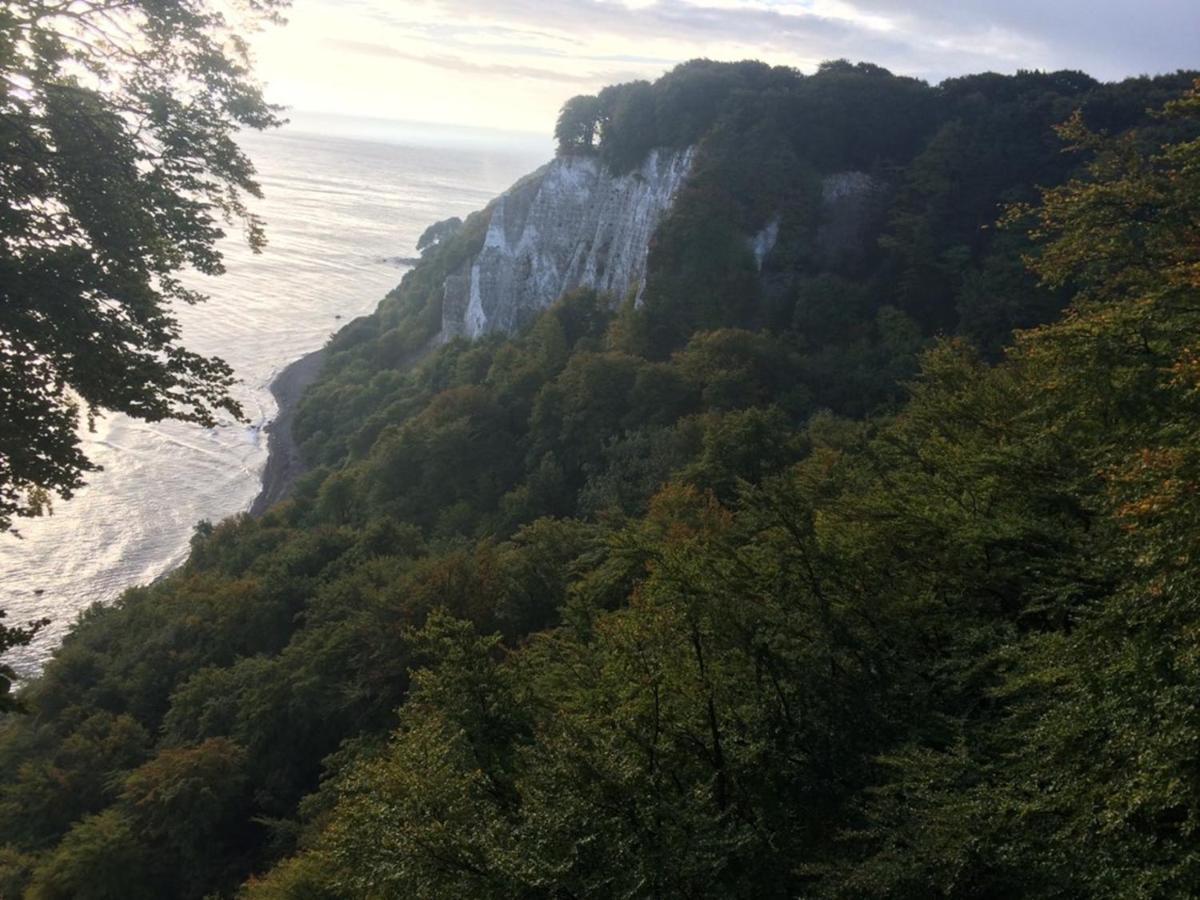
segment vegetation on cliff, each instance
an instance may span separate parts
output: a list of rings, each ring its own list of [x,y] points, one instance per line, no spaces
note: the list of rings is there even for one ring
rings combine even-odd
[[[655,238],[644,305],[582,292],[563,298],[520,335],[453,342],[408,365],[436,331],[440,286],[481,241],[486,211],[435,242],[375,315],[344,328],[295,425],[315,469],[270,513],[198,528],[188,564],[165,580],[87,614],[24,698],[31,712],[0,732],[0,895],[39,897],[929,897],[1163,897],[1185,895],[1200,881],[1193,841],[1198,815],[1196,500],[1200,373],[1190,341],[1200,323],[1200,95],[1185,76],[1102,85],[1076,73],[975,76],[930,87],[866,66],[833,63],[811,78],[755,64],[692,63],[661,81],[571,105],[610,111],[571,152],[604,152],[654,102],[654,143],[699,145],[697,169]],[[869,170],[890,187],[858,250],[822,245],[819,177],[847,169]],[[777,214],[781,237],[759,273],[745,241]]]

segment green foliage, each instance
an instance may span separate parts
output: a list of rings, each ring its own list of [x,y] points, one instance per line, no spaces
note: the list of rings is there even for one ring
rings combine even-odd
[[[12,627],[0,625],[0,655],[15,647],[28,645],[39,630],[49,624],[49,620],[35,620],[24,627]],[[22,710],[22,703],[12,695],[11,689],[17,676],[12,667],[6,664],[0,664],[0,714]],[[0,619],[5,617],[4,611],[0,610]]]
[[[598,120],[602,110],[596,97],[578,96],[564,104],[556,125],[555,135],[561,153],[592,151],[599,124]]]
[[[138,838],[130,821],[120,810],[114,808],[81,820],[65,837],[53,853],[34,871],[32,880],[22,896],[44,900],[106,900],[118,896],[149,900],[158,896],[165,884],[155,876],[150,850]],[[129,878],[132,872],[138,872],[137,880]]]
[[[1108,86],[1073,72],[964,77],[933,87],[866,63],[828,62],[811,76],[755,63],[721,64],[694,60],[653,83],[635,82],[607,88],[594,97],[575,97],[564,109],[564,121],[587,120],[586,136],[567,140],[563,152],[594,152],[615,173],[634,172],[654,148],[695,151],[692,170],[652,243],[647,282],[638,306],[623,310],[615,345],[629,352],[660,359],[679,349],[695,331],[729,326],[786,330],[813,280],[835,275],[849,283],[863,305],[854,322],[869,321],[882,307],[895,307],[914,321],[924,336],[944,331],[969,336],[995,356],[1015,330],[1052,319],[1066,302],[1067,293],[1029,279],[1019,260],[1031,245],[1016,233],[998,236],[994,226],[1006,204],[1032,200],[1037,184],[1060,184],[1079,164],[1061,151],[1052,129],[1078,107],[1088,119],[1126,129],[1147,119],[1130,113],[1130,92],[1139,92],[1147,104],[1187,85],[1175,76]],[[824,402],[857,416],[893,401],[891,370],[873,385],[825,394]],[[829,199],[824,178],[849,172],[872,176],[871,196],[854,200]],[[866,357],[861,367],[872,366],[875,335],[839,334],[828,352]],[[770,226],[778,235],[765,260],[754,259],[747,239]],[[821,373],[825,384],[841,384],[843,372]]]
[[[457,217],[450,218],[430,225],[422,234],[416,244],[417,250],[423,253],[453,236],[463,227],[463,221]]]
[[[597,610],[497,661],[493,640],[459,637],[477,656],[443,647],[430,684],[487,686],[488,705],[464,706],[457,688],[434,702],[410,702],[391,746],[337,791],[336,811],[309,851],[325,876],[357,896],[408,888],[433,896],[517,896],[551,890],[577,896],[1180,896],[1197,878],[1190,839],[1199,807],[1192,782],[1195,598],[1192,582],[1195,370],[1186,336],[1194,332],[1196,192],[1176,190],[1197,171],[1197,143],[1180,143],[1150,158],[1071,127],[1070,134],[1097,150],[1089,178],[1047,192],[1038,213],[1046,243],[1036,266],[1046,279],[1069,279],[1080,288],[1068,318],[1024,335],[1002,366],[990,367],[962,343],[945,342],[926,356],[909,404],[893,419],[865,432],[814,421],[804,462],[723,504],[688,487],[668,487],[608,545],[636,562],[626,606]],[[752,408],[711,437],[711,453],[741,449],[767,417]],[[359,838],[420,811],[412,836],[387,847]],[[1130,207],[1153,225],[1127,228]],[[413,779],[418,772],[437,772],[430,787]]]
[[[519,335],[440,345],[411,367],[441,282],[467,259],[487,214],[435,244],[378,312],[334,339],[330,366],[304,405],[302,433],[316,468],[266,516],[198,527],[188,565],[165,581],[88,612],[24,699],[31,713],[0,730],[0,887],[30,897],[142,896],[351,897],[1177,897],[1195,892],[1200,801],[1197,667],[1200,369],[1195,356],[1200,99],[1193,91],[1137,132],[1105,138],[1087,128],[1089,114],[1114,122],[1158,81],[1118,90],[1073,73],[978,76],[930,88],[868,66],[832,63],[810,78],[765,66],[692,63],[663,81],[606,94],[592,151],[635,155],[621,130],[648,128],[650,97],[678,112],[656,120],[656,141],[704,139],[694,182],[658,235],[644,302],[621,307],[587,290],[564,297]],[[777,182],[797,204],[818,202],[813,180],[850,140],[901,172],[878,251],[835,265],[802,245],[822,228],[806,211],[780,223],[781,244],[759,272],[744,238],[770,215],[765,186]],[[784,120],[749,128],[764,109],[817,109],[824,90],[898,138],[894,145],[834,116],[818,133],[827,158],[801,155]],[[1042,170],[1044,133],[1067,97],[1085,110],[1061,131],[1086,152]],[[976,234],[986,207],[1041,197],[1010,214],[1034,230]],[[754,162],[775,161],[763,181],[735,158],[725,122],[740,123]],[[956,202],[948,179],[970,161],[985,183]]]

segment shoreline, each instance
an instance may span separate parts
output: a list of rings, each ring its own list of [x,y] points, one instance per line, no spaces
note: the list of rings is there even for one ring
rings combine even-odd
[[[285,366],[270,383],[269,389],[278,406],[276,417],[264,429],[268,436],[267,461],[261,475],[261,488],[247,512],[252,516],[260,517],[272,506],[287,496],[296,479],[307,470],[292,436],[292,426],[299,401],[307,387],[317,379],[323,365],[326,351],[322,348],[307,354]]]

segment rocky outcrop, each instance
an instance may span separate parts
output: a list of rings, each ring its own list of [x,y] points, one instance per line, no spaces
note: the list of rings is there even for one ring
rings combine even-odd
[[[826,176],[822,183],[821,219],[816,238],[818,258],[824,267],[837,271],[855,268],[869,250],[882,226],[890,189],[886,182],[859,171],[849,171]]]
[[[767,256],[771,253],[778,241],[781,222],[781,218],[777,213],[759,233],[748,240],[749,247],[754,256],[757,269],[761,272]]]
[[[861,261],[875,243],[882,225],[890,188],[885,181],[859,171],[846,171],[825,176],[821,182],[821,199],[811,255],[822,267],[837,271],[852,268]],[[784,211],[772,217],[757,234],[747,237],[746,244],[760,273],[779,240]]]
[[[493,202],[483,248],[456,273],[444,279],[442,331],[402,363],[408,366],[438,344],[458,336],[475,337],[493,331],[512,332],[568,291],[585,286],[619,298],[642,290],[652,236],[691,169],[694,150],[678,153],[652,152],[637,172],[614,177],[594,157],[562,156],[516,184]],[[820,218],[815,234],[817,254],[828,267],[847,264],[863,254],[877,232],[888,191],[887,184],[861,172],[845,172],[824,177]],[[300,394],[321,370],[322,350],[289,365],[270,386],[280,410],[269,429],[269,454],[261,493],[250,510],[257,516],[284,497],[305,466],[290,432]],[[765,264],[779,241],[785,210],[778,211],[757,234],[745,237],[769,296],[789,291],[788,273],[771,272]],[[430,228],[423,241],[431,247],[462,228],[456,219]],[[395,263],[412,264],[422,260],[397,259]]]
[[[620,298],[640,290],[652,235],[691,168],[694,150],[675,153],[652,151],[639,169],[627,175],[611,175],[598,159],[588,156],[561,156],[502,195],[492,204],[490,222],[481,251],[455,274],[445,280],[442,338],[475,337],[493,331],[512,332],[567,292],[577,288],[590,288]]]
[[[274,420],[267,426],[268,442],[268,457],[262,476],[262,488],[250,508],[250,514],[257,517],[262,515],[273,505],[286,497],[295,481],[307,468],[292,433],[292,428],[300,398],[309,385],[315,381],[324,363],[325,353],[323,349],[308,354],[285,367],[271,382],[270,390],[277,403],[278,412]]]
[[[694,148],[682,152],[652,151],[639,169],[627,175],[612,175],[595,156],[562,156],[527,177],[496,199],[488,210],[490,219],[481,250],[444,281],[441,342],[460,336],[472,338],[494,331],[512,333],[564,294],[578,288],[591,288],[619,299],[642,291],[651,237],[692,168]],[[867,249],[886,200],[886,185],[863,172],[844,172],[824,177],[820,219],[814,249],[825,265],[835,269],[853,264]],[[760,272],[777,243],[785,210],[781,210],[759,233],[746,238]]]

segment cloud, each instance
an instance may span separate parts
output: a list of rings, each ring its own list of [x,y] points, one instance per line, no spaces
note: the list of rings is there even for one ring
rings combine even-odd
[[[840,20],[807,12],[786,11],[765,6],[731,5],[712,5],[675,0],[663,0],[634,8],[611,0],[560,0],[551,4],[532,0],[498,0],[484,4],[452,0],[433,0],[431,4],[446,19],[473,23],[486,22],[492,27],[510,26],[514,23],[539,23],[540,27],[557,35],[580,35],[617,38],[637,43],[671,41],[690,48],[685,56],[703,55],[706,44],[732,42],[786,49],[798,42],[822,41],[842,45],[855,36],[855,29]]]
[[[838,57],[870,60],[902,72],[933,78],[987,69],[1087,67],[1102,78],[1173,69],[1200,63],[1200,4],[1195,0],[1145,0],[1135,12],[1126,0],[959,0],[832,0],[789,3],[767,0],[658,0],[633,6],[613,0],[512,0],[431,0],[423,6],[442,22],[442,37],[455,43],[472,31],[536,34],[538,41],[621,39],[637,46],[646,42],[677,45],[676,61],[700,55],[719,56],[736,47],[747,54],[789,58],[800,64]],[[373,12],[382,21],[403,22],[384,2],[373,4]]]
[[[277,40],[267,78],[282,85],[282,100],[306,109],[387,111],[389,115],[543,129],[567,97],[633,78],[653,79],[680,62],[699,57],[721,60],[753,58],[810,71],[822,60],[841,58],[868,61],[933,82],[969,72],[1077,68],[1104,79],[1200,66],[1200,0],[1142,0],[1135,10],[1124,0],[662,0],[295,0],[292,36]],[[427,67],[438,69],[439,78],[427,79]],[[308,43],[298,51],[299,32]]]
[[[1136,5],[1125,0],[951,0],[910,0],[901,5],[889,0],[850,0],[857,10],[886,18],[905,33],[937,34],[940,40],[964,40],[984,29],[1008,35],[1018,44],[1037,51],[1038,58],[1023,59],[1024,67],[1084,68],[1097,77],[1116,79],[1132,75],[1163,72],[1200,65],[1200,4],[1193,0],[1144,0]]]
[[[365,41],[345,39],[328,39],[325,43],[334,48],[359,54],[411,61],[463,74],[544,80],[585,85],[591,85],[601,76],[589,73],[580,74],[546,68],[498,63],[476,62],[453,55],[424,54],[408,52],[386,45]]]

